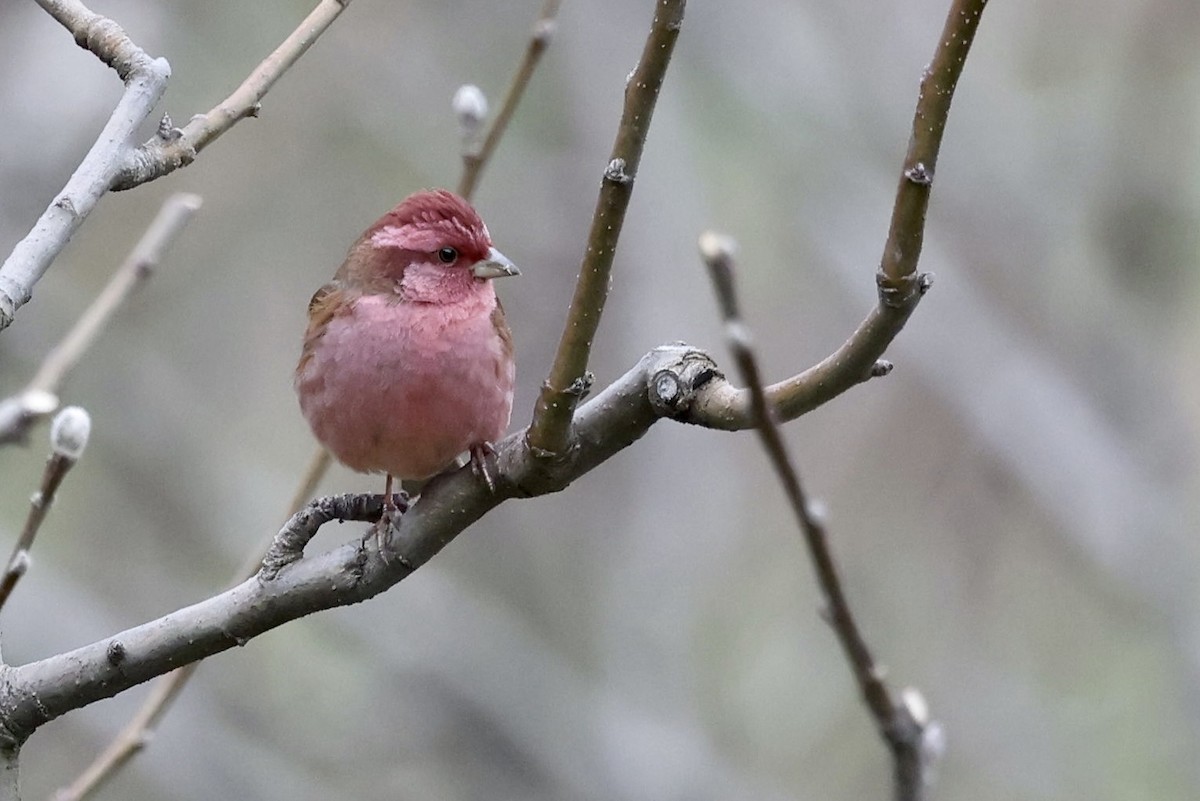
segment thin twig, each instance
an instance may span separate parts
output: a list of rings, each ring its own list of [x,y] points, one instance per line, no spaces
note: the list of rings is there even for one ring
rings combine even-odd
[[[880,262],[881,289],[901,296],[910,294],[916,289],[911,284],[922,249],[925,220],[939,153],[956,87],[988,0],[953,0],[933,59],[923,72],[907,151],[901,171],[888,235]]]
[[[66,475],[78,460],[86,446],[90,431],[90,418],[86,411],[79,407],[66,407],[57,415],[51,430],[52,451],[44,469],[40,487],[31,499],[29,513],[0,581],[0,609],[4,605],[19,581],[28,570],[30,563],[29,553],[38,532],[56,496],[58,489]]]
[[[259,64],[233,93],[208,112],[194,117],[182,129],[166,131],[167,135],[157,135],[128,156],[112,187],[114,191],[126,190],[163,176],[191,163],[201,151],[241,120],[258,115],[262,98],[329,27],[349,4],[351,0],[322,0],[281,44]]]
[[[562,0],[546,0],[533,27],[531,36],[522,60],[511,81],[503,102],[482,140],[474,146],[466,149],[463,154],[463,171],[457,189],[459,195],[468,199],[473,195],[480,176],[504,133],[529,83],[541,57],[549,44],[555,29],[555,20]]]
[[[48,353],[38,370],[25,389],[11,397],[0,401],[0,444],[23,440],[31,426],[54,411],[63,381],[97,339],[113,315],[152,274],[161,261],[166,250],[182,230],[194,212],[200,208],[202,198],[193,194],[181,193],[170,196],[126,259],[114,272],[105,286],[56,347]]]
[[[686,0],[659,0],[640,61],[627,79],[624,108],[612,154],[604,175],[576,287],[553,365],[539,395],[529,433],[529,443],[539,454],[560,455],[569,447],[568,435],[573,413],[593,382],[587,368],[590,351],[607,299],[614,256],[651,120],[684,16]]]
[[[768,400],[781,422],[791,420],[825,403],[870,378],[888,374],[891,364],[879,361],[932,284],[932,274],[917,272],[934,173],[953,97],[987,0],[953,0],[934,57],[922,74],[907,153],[901,169],[891,222],[876,278],[880,300],[846,342],[823,361],[805,371],[765,388]],[[741,430],[752,426],[752,403],[748,390],[715,383],[688,412],[688,421],[716,429]]]
[[[752,412],[763,447],[779,478],[803,536],[826,604],[827,619],[833,628],[850,664],[867,706],[895,757],[896,798],[908,801],[919,799],[926,783],[923,776],[923,732],[926,721],[917,721],[907,707],[896,702],[883,680],[883,672],[876,664],[853,616],[831,553],[823,523],[810,505],[764,390],[750,332],[738,309],[735,287],[733,254],[736,247],[730,238],[709,231],[700,237],[700,251],[714,285],[725,328],[727,343],[751,397]]]

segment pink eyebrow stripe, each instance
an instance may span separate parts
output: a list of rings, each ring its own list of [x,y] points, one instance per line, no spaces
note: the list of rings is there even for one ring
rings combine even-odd
[[[380,247],[394,247],[412,249],[415,242],[419,240],[420,236],[413,236],[412,226],[406,225],[404,226],[386,226],[375,232],[371,238],[371,244]]]

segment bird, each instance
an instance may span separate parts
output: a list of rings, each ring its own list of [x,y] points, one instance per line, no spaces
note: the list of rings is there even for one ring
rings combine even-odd
[[[488,459],[494,459],[493,445],[506,431],[510,420],[515,378],[514,341],[492,279],[520,275],[518,268],[496,248],[481,217],[465,198],[438,188],[411,194],[367,228],[351,247],[331,281],[318,289],[308,305],[308,320],[294,381],[300,408],[316,439],[339,461],[356,472],[385,474],[384,519],[394,510],[393,481],[426,479],[455,464],[463,453],[491,491],[496,488]]]

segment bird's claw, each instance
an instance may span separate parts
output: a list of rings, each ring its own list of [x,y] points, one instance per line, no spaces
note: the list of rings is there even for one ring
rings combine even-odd
[[[496,487],[495,476],[496,466],[496,451],[491,443],[485,442],[470,446],[469,453],[469,461],[473,473],[484,481],[490,493],[495,493]]]
[[[385,564],[390,564],[389,554],[392,548],[393,514],[396,510],[385,506],[384,510],[380,518],[368,533],[368,537],[374,535],[380,557]]]

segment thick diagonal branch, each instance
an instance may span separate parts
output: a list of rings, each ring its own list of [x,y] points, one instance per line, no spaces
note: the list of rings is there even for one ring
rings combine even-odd
[[[258,634],[315,611],[362,601],[386,590],[429,560],[459,533],[505,499],[556,492],[641,437],[656,420],[684,412],[699,388],[715,378],[714,366],[704,353],[678,345],[654,350],[622,378],[580,409],[571,432],[577,446],[566,459],[549,462],[531,455],[522,431],[500,442],[497,455],[501,477],[495,493],[488,492],[467,468],[435,479],[399,523],[393,545],[395,553],[385,559],[374,547],[375,538],[358,539],[324,554],[283,560],[272,579],[263,574],[202,602],[79,649],[20,667],[0,667],[0,733],[17,744],[47,721],[182,666],[242,644]],[[338,507],[323,511],[309,520],[378,518],[379,511],[373,500],[349,496],[330,501]]]

